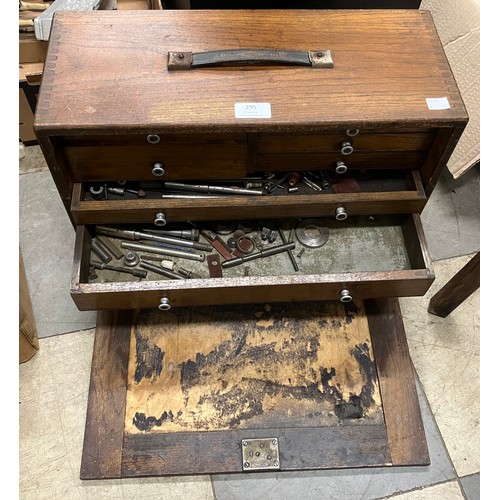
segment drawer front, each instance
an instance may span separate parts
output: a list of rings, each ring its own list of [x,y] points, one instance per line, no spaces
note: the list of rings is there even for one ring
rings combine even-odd
[[[299,182],[299,191],[295,193],[277,189],[272,194],[259,196],[240,196],[182,197],[182,191],[177,194],[180,198],[162,199],[160,192],[148,191],[145,198],[138,198],[134,193],[124,192],[123,196],[110,194],[106,200],[93,199],[90,190],[95,189],[95,185],[75,184],[72,197],[71,212],[76,224],[126,223],[132,221],[139,223],[154,223],[159,213],[169,222],[208,220],[278,218],[289,217],[336,217],[339,210],[348,215],[367,215],[421,212],[427,200],[418,171],[414,171],[403,176],[388,176],[384,179],[378,178],[359,179],[343,176],[339,176],[332,181],[330,189],[319,192]]]
[[[186,258],[178,259],[177,264],[199,275],[196,279],[169,279],[149,270],[145,279],[126,274],[97,269],[91,274],[91,261],[98,260],[90,249],[95,228],[78,225],[71,293],[79,310],[154,308],[166,300],[169,307],[218,304],[331,300],[354,298],[423,295],[434,279],[419,216],[413,214],[375,218],[357,217],[348,222],[325,219],[304,222],[304,232],[297,226],[295,248],[291,251],[299,270],[294,272],[290,256],[285,252],[266,257],[253,259],[238,265],[222,268],[221,277],[211,277],[207,257],[218,252],[194,251],[204,256],[203,261]],[[311,239],[317,241],[315,233],[319,226],[328,229],[329,237],[323,247],[311,248]],[[254,242],[262,232],[266,221],[252,221]],[[284,228],[285,238],[289,238],[289,229],[300,222],[287,219],[275,227]],[[137,252],[143,260],[150,261],[152,249],[143,253]],[[123,260],[112,259],[111,265],[124,268]],[[306,231],[312,231],[306,247],[302,245]],[[267,249],[282,243],[279,238],[263,248]],[[231,235],[218,237],[227,243]],[[218,256],[222,262],[229,258]],[[177,258],[163,256],[168,260]]]
[[[371,169],[402,168],[415,169],[421,166],[435,138],[435,131],[431,129],[422,131],[418,130],[399,132],[389,130],[376,133],[353,129],[327,134],[310,134],[296,135],[274,134],[260,134],[258,140],[257,168],[266,169],[273,168],[277,170],[299,169],[334,169],[337,161],[343,161],[348,168],[359,169]]]
[[[183,179],[216,179],[246,176],[246,161],[247,151],[245,134],[223,135],[189,135],[185,135],[160,137],[160,141],[155,144],[148,143],[147,136],[141,137],[134,136],[104,137],[88,139],[73,138],[63,140],[59,146],[71,173],[73,180],[77,182],[88,181],[139,180],[154,179],[176,180]]]

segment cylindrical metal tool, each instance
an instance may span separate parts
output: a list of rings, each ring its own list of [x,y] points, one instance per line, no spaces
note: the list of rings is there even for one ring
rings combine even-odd
[[[167,189],[179,190],[184,191],[190,191],[206,193],[227,194],[250,195],[262,195],[264,191],[260,190],[253,190],[236,187],[219,186],[205,185],[193,185],[174,182],[165,182],[163,186]]]
[[[269,248],[253,254],[243,257],[227,260],[220,265],[224,268],[228,268],[236,266],[254,260],[274,255],[291,250],[295,249],[295,243],[289,243]]]
[[[94,253],[96,255],[105,263],[109,263],[112,259],[112,257],[99,242],[94,239],[91,244],[91,249]]]
[[[202,262],[205,260],[205,256],[202,254],[198,254],[190,253],[178,250],[169,249],[160,247],[156,247],[148,245],[143,245],[135,243],[123,242],[121,244],[122,248],[145,252],[182,258],[190,260],[194,260]]]
[[[133,275],[137,277],[143,278],[147,278],[147,271],[136,269],[118,267],[105,264],[95,261],[91,261],[90,266],[98,269],[105,270],[109,270]]]
[[[287,252],[291,261],[295,271],[297,272],[299,271],[299,267],[298,265],[291,249],[290,248]],[[287,244],[288,243],[285,237],[283,230],[279,227],[278,231],[283,244]]]
[[[167,277],[173,279],[185,279],[185,277],[179,274],[164,268],[142,261],[141,260],[140,267],[141,267],[148,270]]]
[[[137,240],[141,239],[166,243],[192,248],[209,252],[212,250],[212,247],[206,243],[186,240],[181,238],[177,238],[168,236],[163,236],[156,234],[127,230],[122,230],[101,226],[96,226],[96,233],[129,240]]]
[[[119,248],[112,242],[108,239],[101,236],[96,236],[95,240],[98,242],[107,250],[118,260],[122,258],[124,254],[123,253],[120,248]]]
[[[145,232],[162,236],[171,236],[194,241],[199,241],[200,233],[199,229],[195,228],[190,229],[168,230],[163,230],[145,229],[144,232]]]

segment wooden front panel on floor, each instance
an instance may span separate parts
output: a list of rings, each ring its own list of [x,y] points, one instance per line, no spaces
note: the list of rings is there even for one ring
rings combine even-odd
[[[86,432],[92,437],[92,427],[107,418],[92,413],[96,411],[116,416],[115,427],[123,432],[123,441],[115,443],[113,452],[106,448],[115,465],[117,453],[121,455],[121,470],[114,477],[235,472],[246,470],[242,454],[242,440],[271,437],[277,440],[280,470],[316,469],[389,465],[394,464],[384,410],[384,395],[379,384],[374,354],[386,351],[374,349],[372,324],[384,331],[388,325],[370,320],[363,303],[320,302],[313,303],[181,308],[166,313],[154,310],[138,310],[130,324],[128,361],[122,356],[116,359],[113,352],[100,350],[94,353],[94,366],[99,366],[99,357],[107,356],[106,366],[121,365],[128,374],[115,383],[108,378],[109,387],[101,386],[101,402],[110,394],[110,409],[102,405],[89,407]],[[85,449],[102,445],[85,437],[81,479],[104,478],[100,471],[106,471],[109,478],[109,466],[90,467],[84,463],[91,456],[106,461],[102,453]],[[96,330],[96,346],[100,345],[99,338],[106,333],[102,321]],[[429,462],[426,448],[423,457],[413,456],[414,464]],[[408,374],[394,373],[395,387],[401,376],[408,385]],[[408,428],[405,440],[422,439]],[[418,401],[409,409],[420,420]],[[405,342],[396,342],[395,349],[407,348]],[[116,385],[121,386],[120,401],[116,400]],[[371,315],[377,312],[377,304],[369,305]],[[394,330],[404,337],[399,324]],[[401,429],[391,435],[406,434]],[[400,426],[401,418],[391,420]]]

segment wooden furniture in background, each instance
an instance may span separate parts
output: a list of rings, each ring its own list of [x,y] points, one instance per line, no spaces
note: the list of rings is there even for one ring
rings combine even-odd
[[[479,252],[454,276],[431,298],[428,308],[428,312],[443,318],[447,316],[453,311],[475,291],[480,287],[480,252]]]

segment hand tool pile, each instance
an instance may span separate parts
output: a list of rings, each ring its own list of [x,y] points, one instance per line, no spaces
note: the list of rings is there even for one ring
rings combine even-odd
[[[320,248],[328,241],[330,230],[321,219],[303,219],[305,220],[269,221],[225,221],[195,224],[191,222],[183,225],[173,225],[167,229],[143,229],[139,230],[99,225],[95,227],[95,236],[92,240],[89,279],[94,280],[104,277],[97,271],[110,271],[124,274],[141,279],[147,278],[150,272],[169,279],[194,279],[223,277],[225,270],[239,266],[243,267],[243,276],[250,276],[250,267],[244,265],[253,261],[267,260],[274,256],[286,253],[290,264],[290,271],[300,272],[298,262],[306,249]],[[302,246],[298,253],[294,253],[298,244]]]
[[[86,199],[109,200],[123,198],[148,198],[175,199],[208,198],[226,196],[253,196],[326,193],[338,192],[336,187],[343,178],[338,172],[321,171],[287,172],[283,174],[267,173],[260,175],[238,179],[230,179],[218,180],[208,183],[161,181],[128,182],[124,183],[114,182],[86,185]]]

